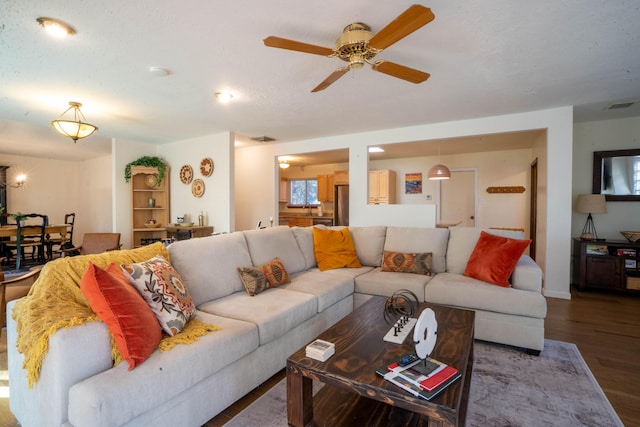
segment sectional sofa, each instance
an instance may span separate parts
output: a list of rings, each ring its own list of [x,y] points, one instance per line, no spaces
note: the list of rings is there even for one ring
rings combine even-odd
[[[110,355],[111,345],[106,326],[98,321],[59,330],[50,337],[48,352],[41,367],[39,381],[29,389],[23,363],[24,355],[16,351],[17,321],[11,314],[16,302],[10,303],[8,313],[8,346],[11,409],[22,426],[200,426],[285,366],[286,358],[373,295],[390,295],[400,289],[409,289],[422,300],[476,310],[476,338],[538,351],[543,350],[546,303],[541,293],[542,275],[538,266],[526,254],[521,257],[512,276],[512,286],[505,288],[485,283],[462,274],[482,230],[474,228],[412,228],[372,226],[349,228],[362,267],[320,271],[316,265],[312,227],[280,227],[246,231],[176,242],[168,248],[171,263],[180,274],[196,305],[198,319],[222,328],[201,337],[196,343],[180,345],[169,351],[155,351],[150,358],[130,371],[124,362],[113,368]],[[291,279],[289,283],[249,297],[238,274],[238,267],[257,266],[270,262],[275,257],[280,258]],[[390,251],[432,253],[432,275],[380,271],[384,250]],[[503,231],[491,231],[517,238],[523,236]]]

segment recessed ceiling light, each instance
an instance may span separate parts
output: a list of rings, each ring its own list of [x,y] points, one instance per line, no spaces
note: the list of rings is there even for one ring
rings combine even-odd
[[[61,21],[52,18],[44,17],[38,17],[37,20],[38,24],[42,27],[51,35],[57,38],[61,38],[71,36],[76,33],[75,29],[69,25]]]
[[[385,150],[380,147],[376,147],[372,146],[368,148],[368,152],[371,153],[376,153],[385,152],[383,151]]]
[[[233,99],[233,95],[227,92],[216,92],[215,95],[219,102],[226,103],[227,103]]]

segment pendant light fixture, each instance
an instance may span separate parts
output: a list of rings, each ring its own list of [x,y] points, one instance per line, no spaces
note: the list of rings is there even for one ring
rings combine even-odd
[[[445,166],[441,164],[437,164],[431,168],[428,172],[428,180],[441,180],[450,179],[451,175],[450,170]],[[438,143],[438,161],[440,161],[440,143]]]
[[[87,137],[94,133],[98,128],[91,124],[87,123],[85,118],[80,109],[82,104],[78,102],[69,102],[70,107],[57,119],[51,122],[52,127],[61,134],[70,138],[77,142],[77,140]],[[63,119],[64,115],[73,109],[73,120],[69,120]]]

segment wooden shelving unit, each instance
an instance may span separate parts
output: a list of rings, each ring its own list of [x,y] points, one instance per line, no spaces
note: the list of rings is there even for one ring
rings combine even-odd
[[[640,243],[633,243],[625,241],[614,240],[598,241],[585,241],[578,239],[573,240],[573,282],[580,290],[593,289],[624,291],[630,293],[640,293]]]
[[[157,241],[167,237],[166,227],[170,220],[169,197],[169,166],[166,167],[166,171],[160,186],[150,185],[154,177],[157,182],[158,172],[156,167],[138,166],[132,166],[130,185],[131,190],[132,224],[132,244],[134,248]],[[151,220],[155,221],[156,227],[146,227]],[[155,201],[151,205],[150,200]]]

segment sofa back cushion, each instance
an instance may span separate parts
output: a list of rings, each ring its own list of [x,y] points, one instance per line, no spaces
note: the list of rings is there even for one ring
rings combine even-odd
[[[387,227],[386,236],[384,247],[384,251],[407,253],[432,253],[432,264],[431,269],[432,273],[440,273],[445,271],[446,267],[447,244],[449,237],[449,230],[446,228],[430,228],[408,227]]]
[[[291,228],[299,248],[303,255],[305,260],[305,270],[317,267],[317,263],[315,257],[314,251],[314,247],[313,234],[312,227],[302,227],[296,226]]]
[[[251,259],[243,232],[232,233],[180,241],[174,243],[168,247],[172,265],[180,275],[196,306],[208,301],[217,299],[245,289],[238,273],[237,268],[251,265]]]
[[[356,250],[359,261],[364,266],[381,266],[386,235],[387,226],[370,226],[360,227],[350,226],[349,228]]]
[[[262,229],[247,230],[243,232],[245,237],[253,265],[258,266],[266,264],[276,257],[280,259],[288,272],[290,274],[305,270],[306,266],[305,257],[299,247],[293,232],[289,226],[279,226]]]
[[[446,271],[458,274],[463,274],[466,268],[469,258],[473,251],[482,231],[495,235],[515,239],[524,239],[524,233],[518,231],[490,229],[485,229],[474,227],[453,227],[449,229],[450,233],[446,259]]]

